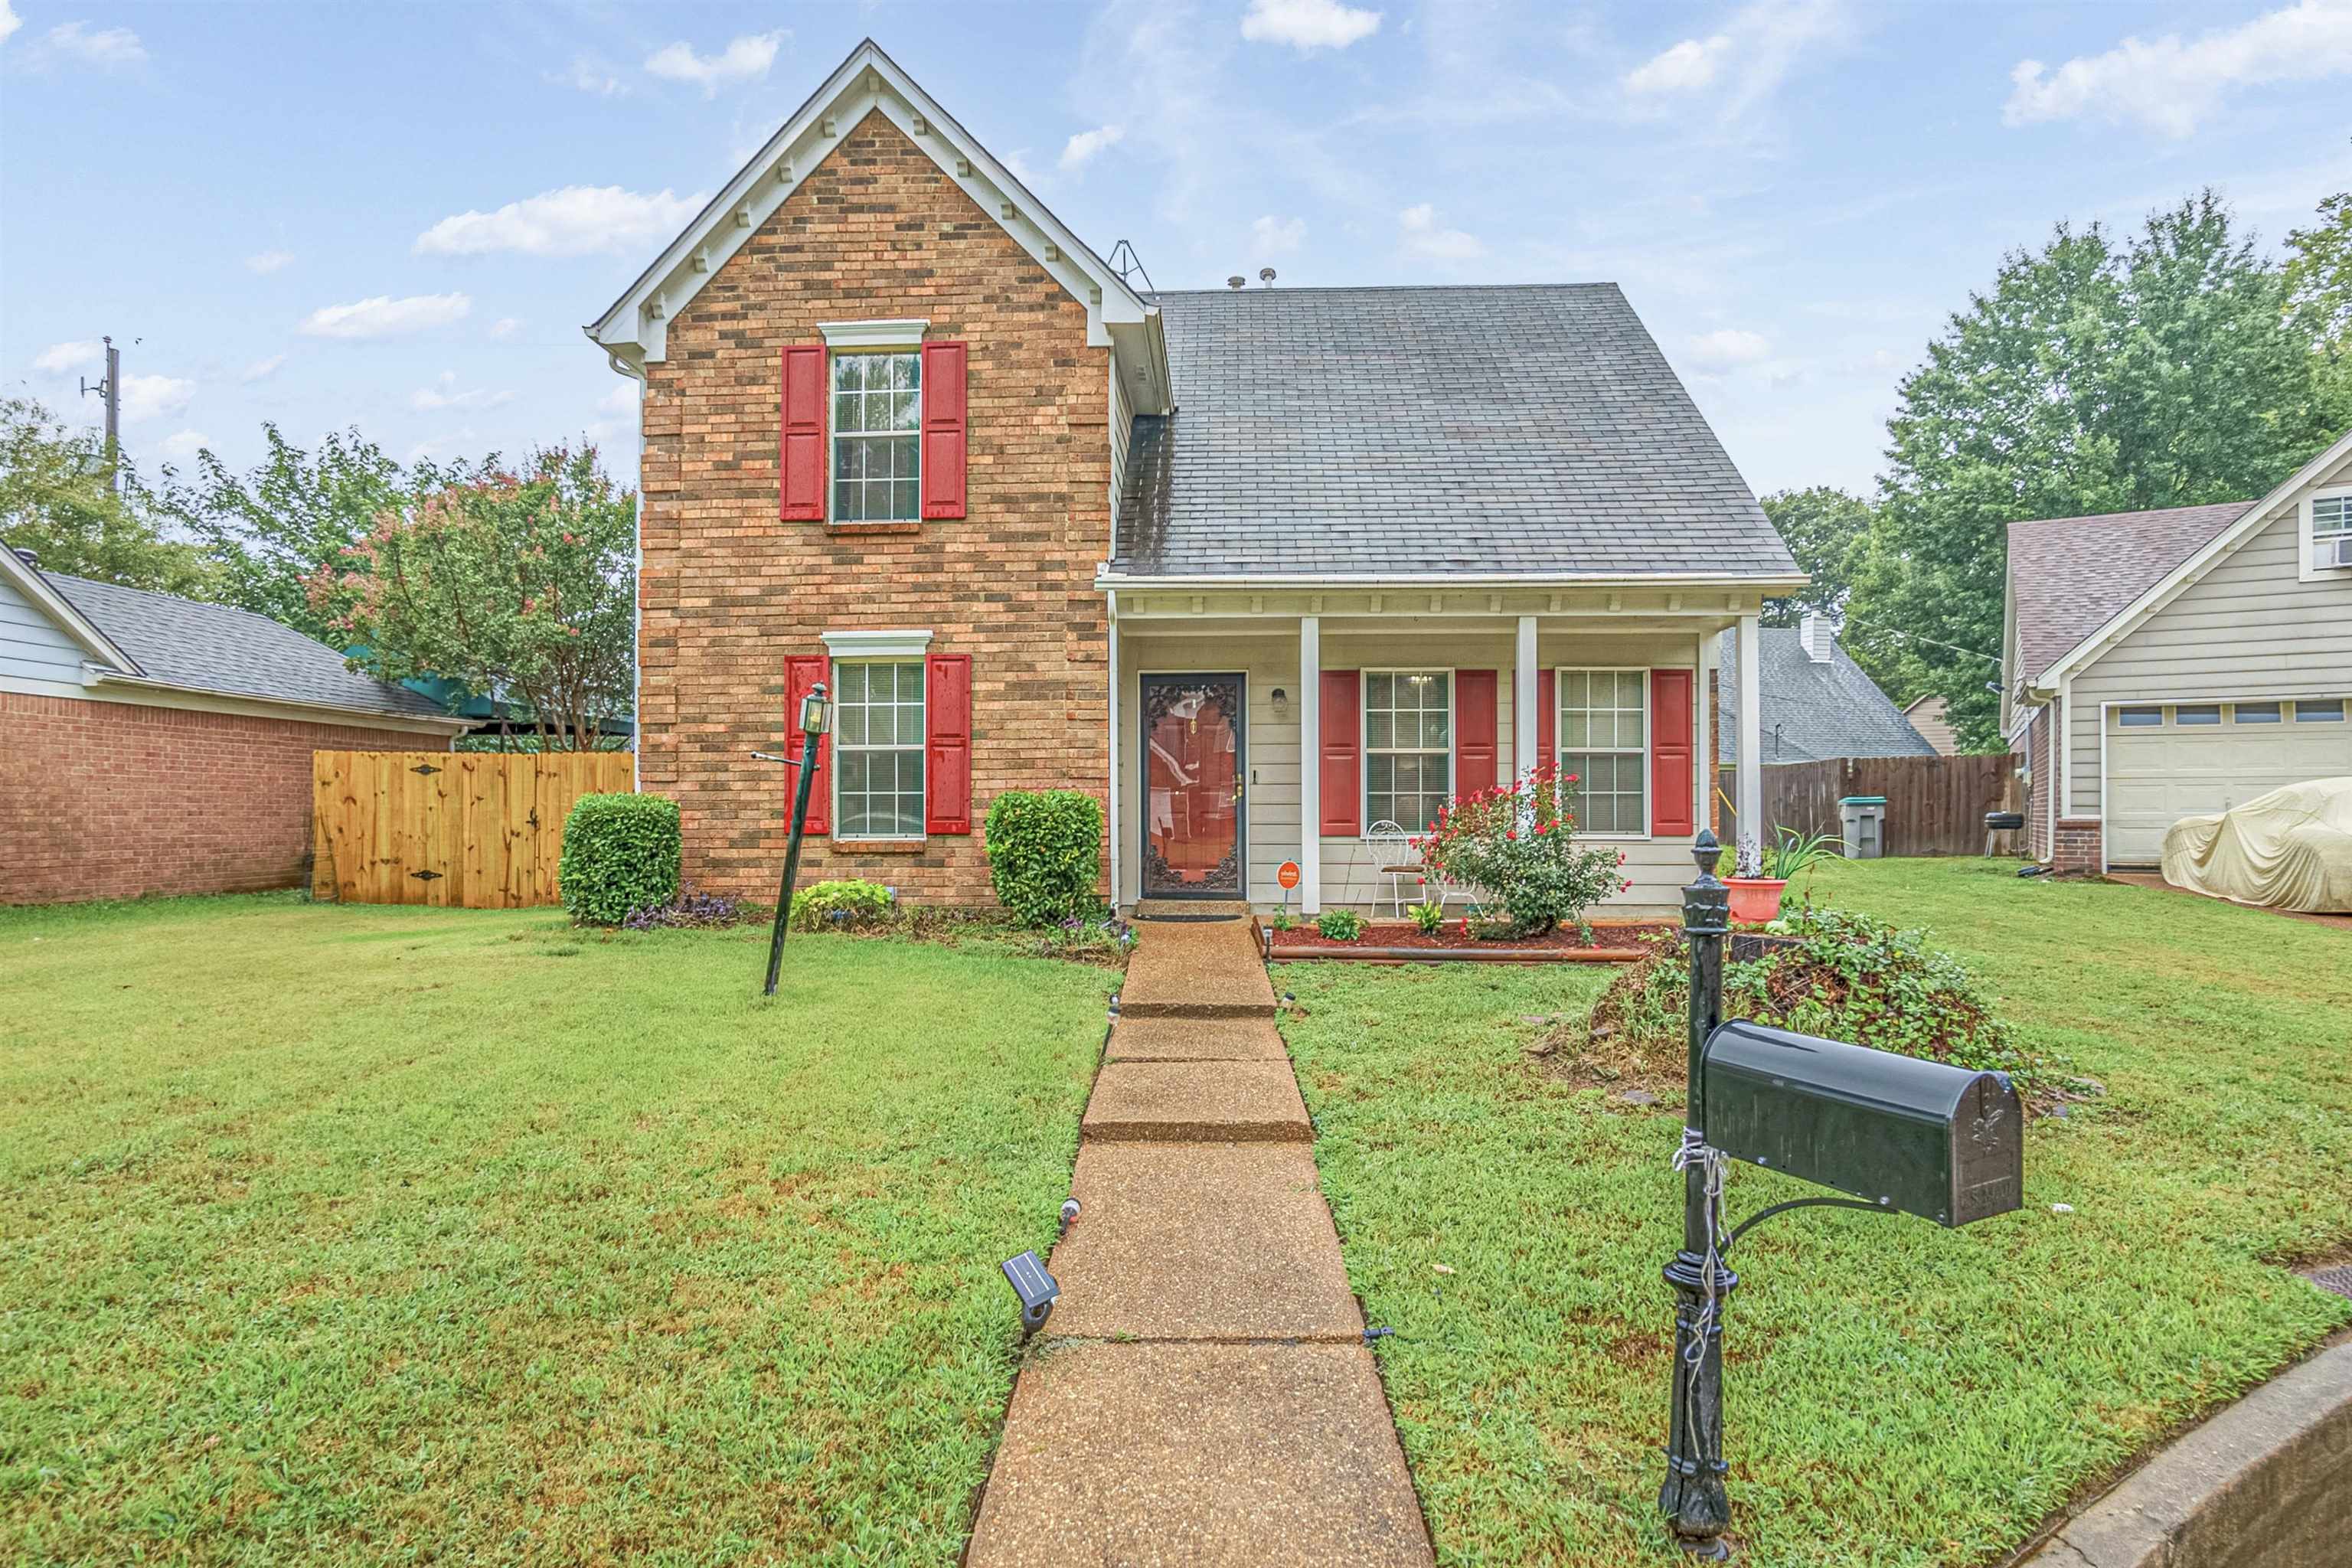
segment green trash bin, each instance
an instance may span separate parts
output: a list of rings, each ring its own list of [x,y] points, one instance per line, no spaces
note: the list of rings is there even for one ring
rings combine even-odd
[[[1882,795],[1854,795],[1841,798],[1840,804],[1843,835],[1843,854],[1849,858],[1876,858],[1884,856],[1884,823],[1887,798]]]

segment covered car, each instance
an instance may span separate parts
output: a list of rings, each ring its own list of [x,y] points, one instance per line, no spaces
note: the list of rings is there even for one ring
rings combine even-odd
[[[2164,837],[2161,864],[2166,881],[2177,887],[2252,905],[2305,912],[2352,912],[2352,776],[2311,781],[2282,787],[2219,815],[2189,816],[2174,823]]]

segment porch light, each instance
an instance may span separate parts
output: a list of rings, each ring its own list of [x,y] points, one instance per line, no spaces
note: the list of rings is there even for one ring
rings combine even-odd
[[[1289,708],[1289,700],[1286,689],[1277,687],[1272,690],[1270,699],[1273,716],[1277,720],[1284,720],[1288,717]]]
[[[829,731],[830,706],[824,683],[814,683],[804,698],[801,708],[800,727],[803,732],[809,735],[822,735]]]

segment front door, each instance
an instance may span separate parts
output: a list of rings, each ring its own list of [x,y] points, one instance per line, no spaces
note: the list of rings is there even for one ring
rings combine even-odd
[[[1244,898],[1241,847],[1244,838],[1245,763],[1244,678],[1237,674],[1197,675],[1143,676],[1140,680],[1145,793],[1142,889],[1145,898]]]

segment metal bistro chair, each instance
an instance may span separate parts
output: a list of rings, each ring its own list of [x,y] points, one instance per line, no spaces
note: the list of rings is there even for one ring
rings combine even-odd
[[[1390,879],[1392,917],[1402,917],[1402,889],[1404,879],[1410,878],[1425,889],[1426,873],[1411,844],[1412,836],[1394,820],[1384,820],[1372,824],[1365,837],[1375,848],[1375,873]],[[1415,902],[1425,901],[1425,891]]]

